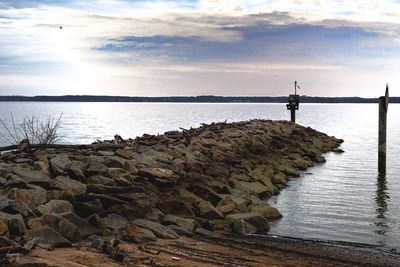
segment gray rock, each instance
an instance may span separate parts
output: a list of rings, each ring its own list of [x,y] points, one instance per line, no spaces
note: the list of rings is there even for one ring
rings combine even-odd
[[[37,209],[40,213],[44,215],[47,214],[58,214],[68,212],[73,212],[73,207],[71,203],[67,201],[63,200],[52,200],[46,204],[38,206]]]
[[[241,219],[233,222],[232,227],[232,231],[237,234],[243,235],[248,234],[253,234],[257,232],[257,228],[254,226],[246,222],[245,220]]]
[[[25,182],[39,185],[44,186],[48,185],[51,181],[50,177],[44,172],[35,171],[31,169],[29,168],[31,167],[23,167],[22,165],[18,165],[13,168],[13,173],[22,178]]]
[[[65,213],[61,215],[61,216],[77,227],[77,231],[78,231],[81,237],[86,237],[90,235],[97,234],[99,233],[99,230],[90,224],[85,220],[78,216],[74,213]]]
[[[33,209],[42,204],[46,202],[46,192],[47,191],[42,188],[37,186],[29,185],[32,189],[24,189],[14,188],[10,189],[7,193],[7,196],[9,199],[16,200],[20,201],[24,203],[31,209]]]
[[[222,219],[224,218],[221,213],[219,213],[217,209],[212,206],[210,202],[206,201],[205,201],[198,203],[198,208],[200,217],[207,219]]]
[[[0,212],[0,220],[4,222],[3,223],[7,222],[7,226],[9,234],[12,235],[17,235],[15,236],[23,235],[26,231],[26,226],[24,221],[22,215],[18,214],[10,214],[2,212]],[[3,231],[5,230],[4,228]]]
[[[37,238],[40,244],[43,244],[44,246],[53,247],[71,247],[72,243],[53,229],[49,227],[46,226],[39,229],[33,230],[28,231],[25,236],[25,239],[30,239]]]
[[[85,171],[85,176],[88,177],[94,175],[100,175],[109,176],[108,169],[105,165],[98,161],[93,159],[94,160],[91,160],[86,170]]]
[[[85,194],[86,192],[86,185],[76,180],[74,180],[64,176],[58,176],[52,181],[51,186],[54,189],[58,189],[72,192],[75,196],[79,196]]]
[[[111,213],[106,217],[102,219],[102,222],[105,226],[114,230],[118,230],[124,227],[128,222],[125,218],[117,214],[113,213]]]
[[[134,224],[140,227],[150,230],[158,237],[168,239],[175,239],[179,237],[171,228],[162,225],[158,223],[154,222],[144,219],[137,219],[133,221]]]
[[[207,186],[200,184],[191,184],[187,189],[191,192],[203,199],[210,202],[211,203],[215,206],[219,205],[218,204],[222,199],[220,195],[218,194],[212,189]]]
[[[65,173],[65,169],[67,165],[71,164],[71,162],[67,156],[63,155],[59,155],[54,157],[49,161],[50,167],[50,169],[53,175],[61,175]]]
[[[195,220],[187,218],[184,218],[177,216],[169,214],[167,214],[164,218],[162,222],[166,225],[175,225],[184,230],[184,231],[191,232],[194,230],[195,224]]]
[[[71,178],[80,181],[85,181],[86,178],[84,174],[85,169],[87,166],[87,164],[83,162],[79,161],[72,161],[71,163],[66,166],[65,170]]]

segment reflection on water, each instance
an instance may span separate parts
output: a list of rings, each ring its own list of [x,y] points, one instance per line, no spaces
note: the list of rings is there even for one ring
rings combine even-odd
[[[378,235],[382,235],[385,236],[389,234],[390,234],[391,230],[390,226],[387,224],[386,218],[387,220],[388,206],[388,202],[390,198],[388,191],[388,189],[386,175],[378,175],[377,182],[377,187],[375,200],[376,204],[376,219],[375,224],[376,228],[375,231]],[[380,242],[382,246],[383,245],[385,244]]]

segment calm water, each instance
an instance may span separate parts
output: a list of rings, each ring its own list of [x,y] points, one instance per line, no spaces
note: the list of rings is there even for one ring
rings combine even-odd
[[[400,248],[400,162],[400,123],[395,119],[400,117],[400,105],[393,104],[389,107],[388,122],[388,173],[386,178],[378,179],[377,172],[377,105],[369,104],[302,104],[298,116],[298,123],[346,140],[342,147],[346,152],[342,154],[327,153],[327,163],[308,169],[300,178],[291,179],[288,187],[277,196],[271,199],[270,203],[278,208],[284,215],[283,219],[273,224],[271,230],[272,234],[300,237],[365,243]],[[40,117],[63,115],[61,132],[65,143],[90,143],[97,139],[112,139],[115,133],[125,138],[148,133],[155,134],[180,128],[198,127],[202,122],[209,123],[213,121],[237,121],[256,118],[275,119],[287,119],[289,115],[284,104],[170,104],[148,103],[70,103],[0,102],[0,117],[10,124],[9,111],[13,112],[15,121],[19,122],[26,114],[35,114]],[[8,145],[4,140],[0,139],[0,145]]]

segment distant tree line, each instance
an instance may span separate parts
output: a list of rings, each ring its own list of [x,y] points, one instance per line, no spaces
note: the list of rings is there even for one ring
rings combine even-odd
[[[118,96],[78,95],[52,96],[18,96],[0,96],[0,101],[28,101],[51,102],[178,102],[201,103],[286,103],[289,97],[285,96],[279,96],[275,97],[269,96],[214,96],[210,95],[202,96],[179,96],[157,97],[140,97]],[[300,102],[303,103],[378,103],[378,98],[345,97],[322,97],[300,96]],[[400,97],[390,97],[390,103],[400,103]]]

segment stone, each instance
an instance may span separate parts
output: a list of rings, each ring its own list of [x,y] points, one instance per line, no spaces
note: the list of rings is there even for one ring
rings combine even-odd
[[[32,166],[35,171],[46,172],[47,172],[48,165],[42,161],[34,161]]]
[[[128,220],[118,214],[112,213],[106,217],[102,219],[102,223],[107,227],[113,230],[118,230],[124,227],[128,222]]]
[[[76,180],[71,179],[65,176],[58,176],[52,181],[51,186],[54,189],[59,189],[64,191],[68,191],[72,192],[75,196],[79,196],[85,194],[86,192],[86,185]]]
[[[39,243],[39,244],[43,244],[43,246],[54,247],[71,247],[72,243],[53,229],[49,227],[46,226],[39,229],[31,230],[26,233],[25,238],[25,239],[29,240],[30,239],[37,238]]]
[[[7,222],[8,233],[14,236],[18,236],[23,235],[26,231],[26,226],[24,221],[22,215],[18,214],[11,214],[5,213],[0,211],[0,220],[4,222],[3,223]],[[5,230],[4,226],[3,228],[3,232]]]
[[[343,153],[346,152],[342,149],[338,148],[334,148],[332,151],[332,152],[337,153]]]
[[[44,215],[47,214],[54,214],[52,213],[58,214],[68,212],[73,212],[73,207],[71,203],[67,201],[63,200],[51,200],[46,204],[38,206],[37,209],[40,213]]]
[[[49,227],[53,229],[61,235],[67,238],[69,241],[76,242],[80,241],[82,236],[80,234],[77,227],[69,221],[57,214],[50,214],[48,215],[44,215],[40,217],[29,220],[27,224],[31,230],[35,230],[40,229],[44,227]]]
[[[187,187],[188,191],[189,191],[201,198],[211,203],[215,206],[219,205],[218,204],[222,199],[223,198],[212,189],[207,186],[197,183],[198,184],[193,184]]]
[[[89,164],[87,168],[84,173],[86,177],[88,177],[92,175],[98,175],[109,176],[108,170],[106,166],[102,163],[96,160],[94,160],[92,159]]]
[[[136,175],[138,173],[138,169],[136,167],[136,162],[131,160],[126,160],[123,166],[121,167],[125,170],[129,172],[134,175]]]
[[[75,203],[76,201],[76,199],[74,195],[71,191],[55,190],[48,190],[46,196],[46,200],[44,203],[48,202],[54,199],[67,201],[71,203]]]
[[[167,169],[159,168],[150,168],[144,167],[146,168],[140,168],[138,172],[138,175],[151,179],[150,181],[156,184],[156,185],[160,185],[171,186],[177,183],[179,176],[178,176],[172,171]]]
[[[57,175],[63,175],[65,171],[66,166],[70,164],[71,164],[71,162],[67,156],[63,155],[59,155],[50,159],[49,161],[51,173],[56,176]]]
[[[249,213],[231,214],[226,216],[225,218],[233,222],[240,220],[243,220],[252,225],[257,229],[257,232],[266,231],[270,230],[269,229],[269,225],[267,219],[261,214],[257,212],[247,212]]]
[[[248,200],[243,198],[243,197],[236,195],[229,195],[225,197],[224,198],[220,203],[219,203],[217,207],[219,207],[232,204],[235,208],[235,210],[237,210],[241,212],[246,212],[248,209],[248,205],[250,205],[251,201]]]
[[[199,211],[199,216],[203,218],[212,220],[213,219],[222,219],[224,218],[215,208],[210,202],[206,201],[203,201],[199,203],[197,207]]]
[[[85,220],[74,213],[65,213],[60,215],[71,223],[76,226],[77,230],[78,231],[80,236],[84,238],[85,237],[95,234],[99,234],[99,230],[90,224]]]
[[[153,208],[151,211],[152,212],[147,213],[144,218],[149,220],[157,222],[161,222],[165,216],[165,214],[161,211],[158,209]]]
[[[267,187],[259,182],[250,182],[252,183],[246,182],[238,182],[238,186],[249,193],[249,194],[253,194],[259,197],[260,198],[266,198],[268,195],[268,191],[269,191]]]
[[[23,167],[20,165],[18,165],[14,167],[13,172],[15,174],[23,179],[26,183],[30,183],[46,187],[51,181],[50,177],[44,172],[40,172],[36,171],[33,170],[28,167]]]
[[[274,207],[273,207],[266,204],[264,205],[251,206],[251,212],[256,212],[261,214],[267,219],[273,220],[282,218],[282,214]]]
[[[178,226],[178,228],[185,230],[183,231],[191,232],[194,230],[195,226],[195,220],[187,218],[184,218],[177,216],[169,214],[168,214],[163,218],[162,223],[165,225],[174,225]]]
[[[115,155],[116,155],[123,158],[128,159],[132,159],[134,154],[134,151],[131,149],[117,149],[119,150],[115,151]]]
[[[79,216],[84,217],[94,214],[98,214],[99,216],[103,216],[106,214],[106,210],[104,209],[100,200],[100,199],[97,198],[90,201],[83,202],[77,201],[74,206],[75,211]]]
[[[232,231],[235,233],[240,235],[253,234],[257,232],[257,228],[254,226],[246,222],[245,220],[241,219],[239,220],[235,220],[232,225]]]
[[[16,200],[20,201],[26,204],[28,208],[33,209],[37,207],[39,205],[46,203],[46,192],[47,191],[40,187],[35,186],[37,187],[32,187],[32,189],[22,189],[14,188],[10,189],[7,193],[7,196],[9,199]]]
[[[166,226],[161,225],[161,224],[144,219],[137,219],[133,221],[134,224],[140,227],[147,229],[151,231],[158,237],[166,239],[175,239],[179,237],[173,230]]]
[[[75,180],[81,181],[81,182],[85,181],[86,177],[85,178],[84,172],[88,164],[80,161],[75,161],[75,160],[73,161],[65,167],[65,170],[69,177]]]
[[[4,217],[3,218],[0,214],[0,236],[8,236],[8,219]]]
[[[132,224],[128,224],[130,225],[128,226],[121,231],[121,235],[122,239],[128,242],[132,242],[136,243],[143,244],[150,242],[153,242],[157,240],[157,238],[153,233],[153,232],[148,229],[138,227]]]
[[[194,216],[194,213],[190,204],[181,200],[178,200],[174,198],[170,198],[168,199],[160,199],[159,203],[157,203],[157,208],[164,213],[168,213],[176,215],[187,216]]]
[[[17,200],[13,200],[9,202],[8,206],[1,209],[4,212],[12,214],[20,214],[25,217],[26,217],[29,215],[29,211],[27,205],[23,202]]]
[[[108,177],[107,177],[100,175],[93,175],[89,177],[88,177],[85,182],[87,184],[96,184],[111,185],[115,185],[115,184],[114,180]]]
[[[126,162],[126,159],[122,159],[121,157],[113,156],[114,157],[109,157],[102,163],[105,165],[110,168],[123,168]]]
[[[27,184],[27,183],[25,180],[18,176],[14,174],[11,173],[7,175],[7,180],[5,180],[4,187],[9,188],[15,188],[13,189],[20,188],[26,188]]]

